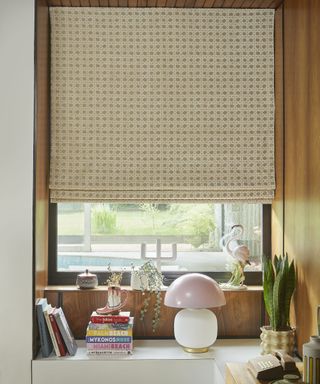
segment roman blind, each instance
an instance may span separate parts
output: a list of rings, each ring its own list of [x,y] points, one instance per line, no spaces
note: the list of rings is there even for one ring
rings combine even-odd
[[[51,129],[50,192],[52,201],[192,201],[248,201],[271,202],[275,188],[274,161],[274,50],[273,42],[274,11],[262,9],[201,9],[139,8],[63,8],[55,7],[50,9],[51,25]]]

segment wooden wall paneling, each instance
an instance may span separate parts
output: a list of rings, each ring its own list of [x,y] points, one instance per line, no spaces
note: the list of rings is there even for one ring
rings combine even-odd
[[[88,0],[80,0],[80,6],[83,7],[90,7],[91,5],[90,6],[90,1]]]
[[[240,295],[238,291],[225,291],[225,294],[227,305],[213,311],[216,312],[218,321],[218,334],[220,338],[227,337],[227,338],[234,337],[260,337],[260,328],[264,321],[263,299],[262,294],[262,288],[260,289],[243,291]]]
[[[138,5],[138,0],[128,0],[128,7],[137,7]]]
[[[203,5],[204,8],[212,8],[213,6],[214,0],[204,0]]]
[[[311,335],[316,334],[316,308],[320,303],[320,259],[319,255],[320,245],[319,229],[320,225],[320,141],[319,131],[320,111],[320,52],[319,47],[320,25],[320,2],[316,0],[286,0],[284,4],[284,78],[285,88],[284,93],[285,113],[285,251],[297,262],[298,283],[295,295],[295,315],[296,319],[298,348],[301,353],[303,343],[308,340]]]
[[[235,0],[233,4],[233,7],[239,7],[239,9],[242,5],[244,1],[245,0]]]
[[[185,6],[185,4],[186,0],[176,0],[175,7],[176,8],[184,8]]]
[[[260,0],[256,5],[257,8],[269,8],[271,5],[273,1],[274,0]]]
[[[99,0],[89,0],[90,6],[93,7],[99,7],[101,5],[102,7],[102,4],[100,4]]]
[[[227,305],[219,309],[214,309],[218,319],[219,337],[258,337],[260,333],[260,327],[263,323],[262,300],[262,289],[261,288],[251,288],[247,291],[238,292],[226,291],[225,293]],[[87,325],[91,312],[97,308],[106,305],[107,295],[106,287],[100,287],[95,290],[78,290],[73,287],[60,288],[56,289],[53,287],[46,290],[46,296],[51,304],[57,306],[61,305],[63,308],[75,337],[80,339],[84,338]],[[161,320],[159,328],[153,334],[152,327],[153,310],[155,303],[155,295],[151,295],[149,308],[143,321],[140,320],[140,312],[143,306],[144,299],[149,296],[149,292],[144,294],[139,291],[130,291],[127,303],[124,309],[130,311],[131,315],[135,317],[134,328],[134,332],[135,338],[172,338],[174,318],[179,309],[171,308],[162,305],[161,312]],[[164,298],[165,292],[162,292],[162,303]]]
[[[215,0],[205,0],[203,6],[205,8],[212,8],[214,4]]]
[[[127,7],[128,5],[128,0],[118,0],[118,6],[121,7]]]
[[[203,8],[205,3],[205,0],[196,0],[194,4],[194,7],[197,8]]]
[[[272,204],[272,213],[271,217],[272,223],[272,241],[271,243],[272,255],[278,254],[283,254],[284,250],[284,244],[283,240],[284,230],[284,173],[284,140],[283,133],[284,129],[283,124],[283,10],[281,6],[275,12],[275,34],[274,38],[275,46],[275,116],[275,164],[276,184],[275,197]]]
[[[276,9],[281,6],[284,2],[284,0],[273,0],[270,6],[270,8],[272,8]]]
[[[50,6],[62,6],[62,2],[59,0],[50,0],[48,1],[49,5]]]
[[[212,6],[215,7],[222,7],[224,3],[224,0],[216,0],[214,1]]]
[[[76,7],[80,7],[81,5],[80,0],[70,0],[71,4],[71,6]]]
[[[197,0],[186,0],[185,3],[184,7],[187,8],[193,8],[195,5],[195,1]]]
[[[36,20],[35,76],[35,129],[34,136],[35,140],[34,167],[34,217],[33,240],[33,251],[34,285],[33,289],[34,299],[43,297],[45,287],[47,283],[48,269],[47,270],[48,252],[48,204],[49,194],[47,182],[48,167],[49,162],[48,155],[49,129],[49,123],[48,119],[49,111],[49,9],[45,0],[39,0],[35,2]],[[33,355],[35,357],[40,347],[36,320],[35,307],[33,307],[33,330],[32,334],[33,342]]]
[[[255,0],[244,0],[244,1],[241,6],[243,8],[250,8],[252,5],[254,1]]]
[[[106,7],[143,7],[147,6],[152,7],[166,7],[189,8],[195,7],[200,8],[243,8],[276,8],[282,4],[283,0],[48,0],[49,6],[68,6],[77,7],[81,6],[88,7],[99,7],[97,6]]]
[[[223,5],[224,8],[228,8],[232,7],[232,6],[234,2],[234,0],[224,0]]]
[[[34,205],[34,258],[35,280],[35,297],[42,297],[44,288],[47,284],[47,280],[48,272],[47,268],[48,262],[48,210],[49,194],[47,182],[48,178],[49,158],[48,159],[49,147],[49,122],[48,118],[49,112],[49,22],[48,7],[45,0],[40,0],[36,2],[36,76],[35,99],[35,159],[34,170],[35,174]]]
[[[175,7],[176,0],[166,0],[166,7]]]

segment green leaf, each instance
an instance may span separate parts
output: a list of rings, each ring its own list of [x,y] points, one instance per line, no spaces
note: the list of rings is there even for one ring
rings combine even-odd
[[[264,257],[263,260],[264,269],[263,274],[263,289],[265,306],[269,317],[271,326],[273,326],[274,317],[273,296],[273,289],[275,276],[271,258]]]

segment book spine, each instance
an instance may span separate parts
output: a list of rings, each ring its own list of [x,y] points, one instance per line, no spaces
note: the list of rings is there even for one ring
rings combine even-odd
[[[45,314],[45,318],[47,323],[47,325],[52,342],[55,353],[58,357],[61,356],[60,353],[58,345],[53,331],[51,323],[48,312],[46,311],[43,313]]]
[[[87,344],[87,350],[128,350],[132,350],[132,343],[91,343]]]
[[[91,316],[90,318],[91,322],[100,324],[117,323],[128,323],[129,321],[129,317],[123,316]]]
[[[124,355],[132,354],[132,350],[87,350],[87,354],[90,355],[94,356],[103,355],[111,357],[113,356]]]
[[[51,339],[44,315],[42,305],[38,304],[36,307],[37,318],[39,331],[41,347],[42,356],[45,357],[49,357],[49,356],[52,351],[53,347]]]
[[[118,330],[100,329],[87,329],[86,336],[131,336],[132,338],[132,329],[124,330]]]
[[[61,334],[63,340],[66,347],[68,351],[71,356],[75,355],[77,349],[77,345],[75,341],[72,333],[65,317],[62,309],[60,307],[60,310],[56,312],[53,313],[56,322]]]
[[[132,329],[132,324],[126,323],[98,323],[100,324],[96,323],[90,322],[87,328],[87,329],[98,330],[128,330]]]
[[[128,336],[121,336],[117,337],[113,336],[86,336],[86,342],[89,343],[105,343],[109,344],[116,343],[131,343],[132,341],[132,337]]]
[[[62,339],[62,337],[54,317],[53,314],[49,314],[49,319],[51,323],[54,335],[56,339],[58,347],[60,354],[60,356],[65,356],[66,354],[66,348]]]

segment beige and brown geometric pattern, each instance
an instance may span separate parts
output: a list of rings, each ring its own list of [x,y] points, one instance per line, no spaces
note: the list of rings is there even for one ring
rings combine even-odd
[[[96,200],[123,201],[251,201],[271,202],[275,188],[274,171],[274,51],[273,43],[274,10],[227,9],[111,8],[56,8],[51,8],[51,146],[50,188],[52,201],[92,201]]]

